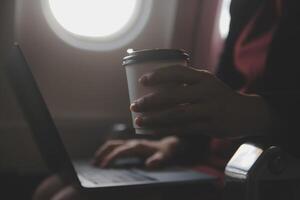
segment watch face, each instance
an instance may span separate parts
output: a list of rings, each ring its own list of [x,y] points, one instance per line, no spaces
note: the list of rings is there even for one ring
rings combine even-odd
[[[259,158],[263,151],[262,149],[256,146],[249,144],[243,144],[237,151],[231,159],[227,165],[226,170],[228,170],[232,169],[236,173],[240,172],[243,173],[248,172],[255,163],[258,158]]]

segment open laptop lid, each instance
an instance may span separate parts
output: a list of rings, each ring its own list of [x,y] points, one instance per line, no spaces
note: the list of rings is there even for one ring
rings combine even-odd
[[[32,131],[34,139],[47,165],[52,172],[67,175],[70,180],[78,179],[69,156],[60,137],[57,129],[54,123],[50,113],[40,91],[28,64],[18,44],[16,42],[11,50],[7,66],[5,65],[8,78],[14,91],[19,104],[23,112],[24,116]]]

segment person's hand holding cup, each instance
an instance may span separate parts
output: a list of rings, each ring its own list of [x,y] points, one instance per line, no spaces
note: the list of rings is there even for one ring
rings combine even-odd
[[[190,57],[186,52],[182,50],[172,49],[150,49],[148,50],[144,50],[138,51],[128,50],[128,54],[123,60],[123,66],[125,67],[126,71],[128,85],[129,95],[131,106],[134,106],[135,102],[143,99],[142,97],[150,95],[158,91],[163,92],[167,92],[169,88],[173,87],[173,84],[162,84],[158,86],[160,87],[147,86],[141,83],[144,81],[141,78],[147,74],[159,69],[166,67],[173,66],[177,66],[188,67]],[[155,110],[151,110],[140,113],[136,113],[131,108],[132,112],[133,125],[136,131],[136,134],[154,134],[157,130],[163,127],[140,127],[138,121],[138,117],[144,113],[155,112]]]

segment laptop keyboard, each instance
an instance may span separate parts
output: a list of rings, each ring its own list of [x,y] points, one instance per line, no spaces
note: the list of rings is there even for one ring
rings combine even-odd
[[[87,179],[92,182],[96,184],[102,184],[121,183],[125,183],[144,182],[155,181],[156,179],[144,175],[136,169],[128,169],[124,170],[120,169],[101,169],[90,167],[89,169],[81,170],[80,169],[80,174]]]

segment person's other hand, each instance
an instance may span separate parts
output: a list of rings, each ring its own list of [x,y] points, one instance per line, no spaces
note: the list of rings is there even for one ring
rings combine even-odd
[[[95,154],[94,159],[92,162],[93,164],[104,168],[109,166],[114,160],[121,157],[136,156],[146,158],[145,163],[146,167],[153,168],[159,167],[171,159],[172,159],[179,147],[179,138],[171,136],[165,138],[158,141],[152,141],[140,139],[128,140],[113,140],[109,141],[103,145],[99,149]]]
[[[270,121],[269,111],[267,106],[263,99],[256,95],[247,95],[239,93],[230,88],[208,71],[200,70],[191,67],[179,66],[171,66],[162,68],[141,77],[139,81],[146,87],[150,87],[159,88],[156,92],[151,93],[135,101],[131,106],[131,110],[140,114],[134,121],[139,127],[152,128],[161,134],[169,134],[167,130],[171,130],[171,134],[178,134],[188,132],[197,132],[219,137],[239,136],[264,132],[268,128]],[[160,89],[163,85],[168,85],[168,89]]]

